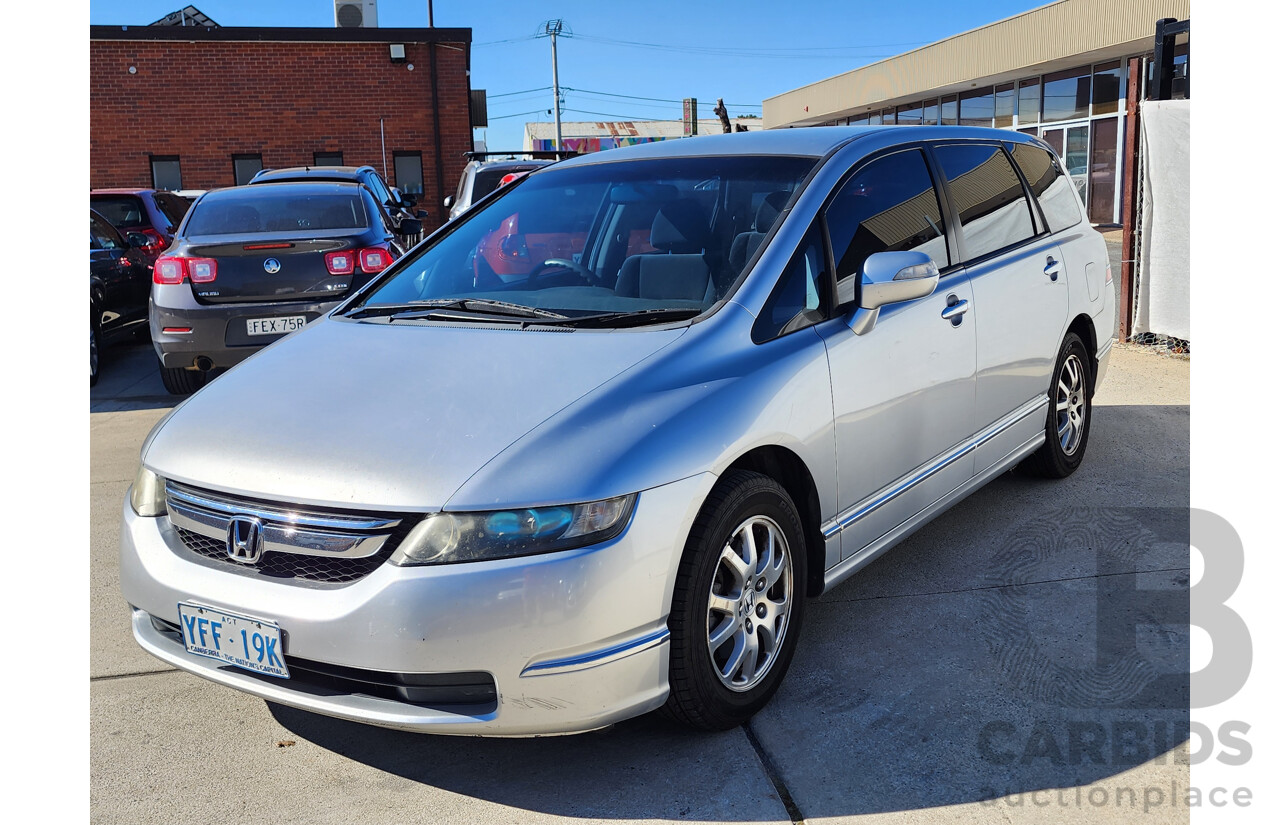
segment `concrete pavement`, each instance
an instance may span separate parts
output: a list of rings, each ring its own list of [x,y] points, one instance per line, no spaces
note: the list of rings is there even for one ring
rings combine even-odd
[[[1184,607],[1188,583],[1189,363],[1121,346],[1096,401],[1089,453],[1082,468],[1066,482],[1043,482],[1011,472],[992,482],[858,575],[811,604],[792,671],[774,700],[749,726],[717,735],[691,734],[651,715],[583,736],[529,740],[458,739],[384,731],[275,706],[168,668],[135,648],[116,575],[119,512],[143,437],[170,407],[146,345],[109,350],[100,384],[91,395],[91,803],[94,822],[608,822],[1129,822],[1187,822],[1187,807],[1168,801],[1189,783],[1185,744],[1188,643]]]

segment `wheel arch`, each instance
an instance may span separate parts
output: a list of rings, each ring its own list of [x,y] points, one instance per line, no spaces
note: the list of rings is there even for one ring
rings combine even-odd
[[[1096,377],[1098,368],[1098,344],[1096,331],[1092,318],[1083,313],[1076,316],[1068,326],[1067,333],[1076,333],[1083,341],[1089,356],[1090,375]],[[1090,389],[1091,394],[1096,388],[1096,379]]]
[[[821,516],[819,494],[811,472],[801,457],[788,448],[776,445],[755,447],[732,462],[725,471],[737,469],[757,472],[774,479],[788,492],[800,515],[804,533],[807,568],[806,595],[815,596],[822,592],[825,572],[825,540],[821,531]]]

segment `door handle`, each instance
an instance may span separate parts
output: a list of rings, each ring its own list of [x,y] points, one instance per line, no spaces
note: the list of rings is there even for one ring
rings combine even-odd
[[[1061,271],[1061,266],[1060,262],[1054,259],[1053,256],[1048,256],[1046,260],[1046,265],[1043,272],[1051,279],[1049,280],[1056,282]]]
[[[942,319],[950,321],[953,325],[958,326],[963,320],[962,316],[969,310],[969,302],[966,300],[960,300],[954,295],[948,295],[948,306],[942,310],[941,315]]]

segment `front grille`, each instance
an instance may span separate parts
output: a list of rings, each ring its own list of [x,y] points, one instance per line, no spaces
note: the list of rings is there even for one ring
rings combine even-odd
[[[430,674],[377,671],[311,661],[286,654],[284,659],[290,674],[290,682],[318,689],[329,694],[370,696],[423,707],[444,708],[457,712],[483,713],[496,708],[497,698],[496,684],[491,674],[483,672],[459,672]],[[182,632],[178,626],[151,615],[151,626],[179,645],[183,645]],[[277,678],[244,671],[248,674],[273,683],[279,683]]]
[[[202,557],[219,563],[217,567],[241,574],[277,579],[297,579],[334,584],[345,584],[359,580],[381,565],[392,555],[402,536],[392,536],[375,555],[358,559],[330,558],[275,552],[265,553],[259,562],[252,565],[236,562],[228,558],[225,539],[219,541],[182,528],[174,528],[186,549]]]
[[[303,508],[246,498],[236,498],[169,481],[166,489],[170,522],[181,544],[174,551],[201,564],[241,575],[291,582],[313,587],[342,586],[361,579],[386,562],[417,521],[402,514],[378,514],[330,509]],[[228,553],[231,524],[245,520],[253,523],[250,542],[256,560],[234,559]]]

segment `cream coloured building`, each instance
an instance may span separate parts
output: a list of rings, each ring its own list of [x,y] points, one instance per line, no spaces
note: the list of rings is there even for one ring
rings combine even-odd
[[[1131,147],[1126,145],[1126,116],[1143,96],[1150,77],[1156,23],[1160,18],[1188,19],[1190,0],[1062,0],[764,100],[763,118],[766,129],[841,124],[976,125],[1015,129],[1042,137],[1059,152],[1096,224],[1121,222],[1121,181]],[[1183,35],[1176,50],[1174,96],[1189,96],[1189,44]]]

